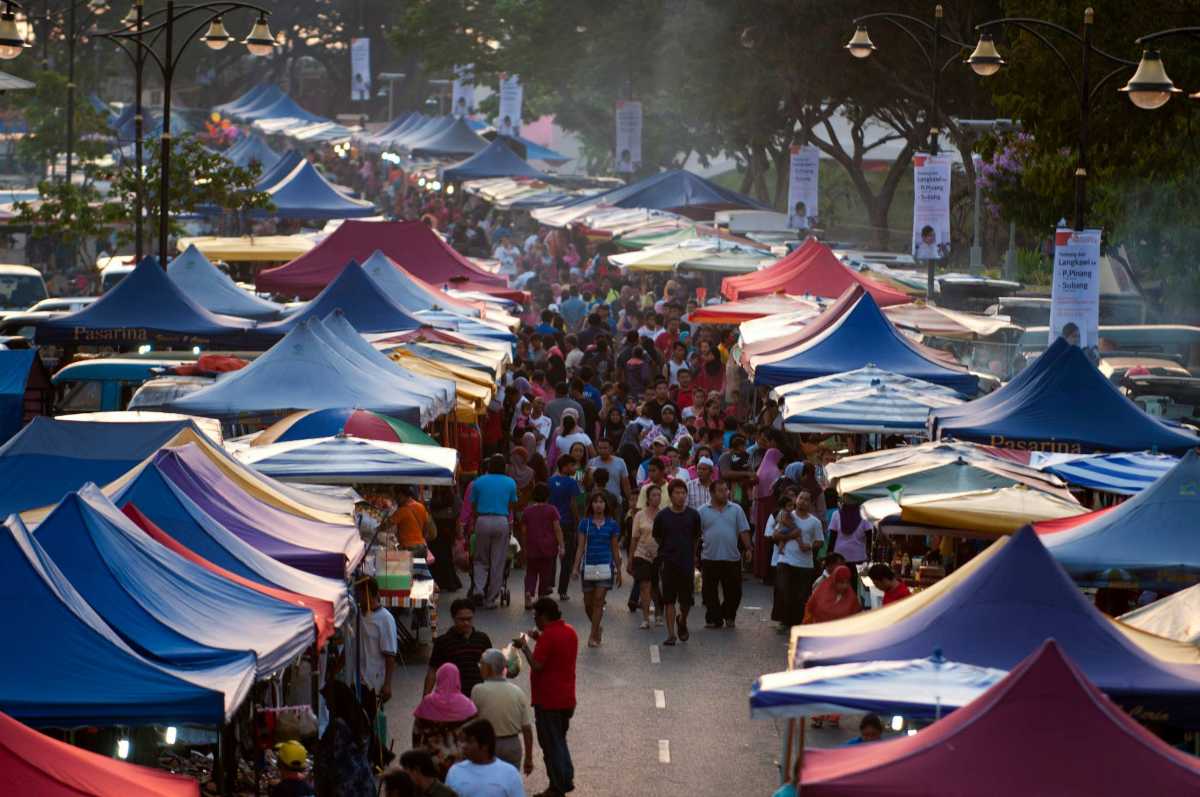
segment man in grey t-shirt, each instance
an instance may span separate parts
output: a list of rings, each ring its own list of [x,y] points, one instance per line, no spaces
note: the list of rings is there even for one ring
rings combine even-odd
[[[736,612],[742,599],[741,564],[743,558],[748,560],[751,552],[749,523],[741,506],[729,501],[729,487],[725,481],[713,483],[710,503],[699,509],[702,535],[701,555],[702,597],[706,610],[706,628],[735,627]],[[743,548],[739,552],[739,540]]]
[[[632,496],[628,468],[624,460],[613,455],[611,443],[608,439],[601,437],[596,442],[597,456],[588,461],[588,485],[590,489],[592,474],[598,470],[604,470],[608,472],[609,476],[606,486],[607,491],[625,506],[630,506]]]

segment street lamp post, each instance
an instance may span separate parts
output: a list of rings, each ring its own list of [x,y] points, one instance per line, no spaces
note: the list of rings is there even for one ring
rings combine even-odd
[[[75,137],[75,121],[74,117],[75,95],[75,46],[81,31],[77,28],[76,12],[79,6],[86,5],[90,13],[85,21],[85,25],[92,18],[106,13],[109,9],[106,0],[83,0],[79,2],[72,2],[68,4],[65,32],[67,46],[68,74],[66,110],[66,148],[65,179],[69,186],[73,180],[73,153]]]
[[[159,258],[161,267],[166,269],[168,260],[171,135],[171,98],[173,77],[181,56],[191,42],[199,38],[211,49],[219,50],[236,40],[225,29],[222,18],[225,14],[242,9],[258,12],[258,18],[247,37],[242,41],[253,56],[269,55],[277,45],[266,22],[270,12],[261,6],[239,1],[176,5],[174,0],[167,0],[165,8],[142,16],[142,25],[136,29],[121,29],[100,34],[113,40],[129,42],[159,68],[163,84],[162,127],[160,157]],[[201,21],[176,48],[174,29],[176,22],[200,14]]]
[[[989,32],[992,28],[1007,26],[1016,28],[1029,34],[1053,53],[1075,85],[1078,94],[1080,120],[1079,124],[1077,165],[1074,176],[1074,203],[1073,226],[1075,230],[1084,230],[1086,213],[1086,188],[1089,164],[1088,157],[1088,129],[1091,101],[1106,82],[1130,67],[1135,66],[1136,62],[1105,52],[1094,45],[1092,40],[1093,8],[1087,8],[1084,13],[1082,31],[1078,33],[1056,23],[1035,18],[1009,17],[988,21],[975,26],[982,33],[974,52],[965,60],[976,73],[984,77],[996,74],[1005,63],[996,48]],[[1080,70],[1077,76],[1073,70],[1069,59],[1049,38],[1046,31],[1059,34],[1078,43],[1080,50]],[[1091,59],[1094,55],[1117,66],[1093,84],[1090,75]]]
[[[855,18],[856,31],[844,48],[853,56],[860,59],[868,58],[877,49],[871,40],[865,23],[874,19],[882,20],[901,30],[915,45],[924,58],[931,72],[930,107],[928,112],[929,136],[928,146],[932,155],[939,154],[939,128],[940,120],[939,91],[941,75],[950,65],[956,61],[961,50],[969,49],[969,45],[946,34],[942,29],[944,12],[941,4],[935,5],[932,23],[911,15],[897,12],[877,12]],[[927,300],[932,302],[934,293],[934,281],[936,260],[930,258],[927,262]],[[955,53],[944,62],[940,61],[940,47],[943,41],[955,47]],[[928,37],[928,46],[923,40],[922,33]]]
[[[141,181],[144,171],[144,119],[142,101],[144,68],[146,60],[145,52],[139,47],[130,45],[110,34],[97,34],[111,40],[130,58],[134,67],[135,77],[134,97],[135,111],[134,119],[135,133],[134,149],[136,173],[134,211],[135,243],[135,261],[140,263],[144,255],[144,207],[145,203]],[[144,26],[143,0],[136,0],[122,22],[122,31],[139,30]]]
[[[1167,75],[1159,52],[1155,50],[1144,50],[1136,71],[1132,78],[1119,91],[1126,94],[1134,105],[1145,110],[1154,110],[1166,104],[1174,94],[1181,93]],[[1136,43],[1140,45],[1167,38],[1182,37],[1193,39],[1200,39],[1200,27],[1190,26],[1164,30],[1145,35],[1137,39]],[[1188,96],[1192,99],[1200,99],[1200,91]]]

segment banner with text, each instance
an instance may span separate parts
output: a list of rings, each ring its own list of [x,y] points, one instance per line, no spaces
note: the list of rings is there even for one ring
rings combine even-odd
[[[518,75],[509,75],[505,73],[500,73],[499,94],[499,111],[495,126],[500,135],[514,136],[519,135],[522,111],[523,91]]]
[[[945,258],[950,253],[950,217],[951,157],[918,153],[913,155],[914,173],[914,193],[912,255],[919,260],[935,260]]]
[[[365,37],[352,38],[350,52],[351,60],[352,92],[351,97],[353,101],[366,101],[370,99],[371,93],[370,46],[370,39]]]
[[[615,148],[616,160],[615,171],[621,173],[631,173],[640,167],[642,160],[642,130],[643,118],[641,101],[617,100],[615,114],[616,128],[616,141]]]
[[[454,79],[452,83],[452,112],[454,116],[459,117],[469,116],[475,114],[475,90],[473,64],[457,65],[453,68]]]
[[[793,145],[790,149],[790,162],[788,203],[789,227],[793,229],[809,229],[817,224],[819,197],[819,174],[820,152],[817,147],[810,145]]]
[[[1099,319],[1100,247],[1102,231],[1096,228],[1079,231],[1059,227],[1056,231],[1049,336],[1049,341],[1053,342],[1059,336],[1067,337],[1072,343],[1077,332],[1080,347],[1088,348],[1097,346]]]

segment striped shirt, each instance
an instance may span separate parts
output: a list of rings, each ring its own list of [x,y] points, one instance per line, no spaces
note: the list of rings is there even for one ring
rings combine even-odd
[[[687,481],[687,506],[698,511],[700,507],[709,503],[711,498],[711,486],[712,482],[706,486],[698,477]]]

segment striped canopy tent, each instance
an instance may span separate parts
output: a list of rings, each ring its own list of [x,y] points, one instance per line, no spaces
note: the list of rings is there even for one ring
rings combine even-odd
[[[739,325],[748,321],[781,314],[788,314],[790,318],[797,320],[802,317],[813,318],[821,312],[820,302],[813,298],[780,295],[763,296],[735,302],[725,302],[703,306],[688,315],[688,322],[694,324]]]
[[[905,390],[925,392],[943,398],[961,398],[960,394],[950,388],[881,369],[870,363],[862,368],[818,378],[799,381],[778,386],[771,389],[769,397],[778,401],[790,396],[823,391],[866,387],[877,384]]]
[[[688,267],[693,263],[700,263],[710,257],[718,255],[738,255],[748,258],[751,262],[748,270],[754,270],[762,260],[770,257],[769,251],[756,247],[730,243],[719,238],[697,237],[677,243],[651,247],[638,251],[609,256],[609,262],[629,271],[668,272]]]
[[[1118,618],[1120,622],[1151,634],[1191,645],[1200,645],[1200,583],[1128,613]]]
[[[244,463],[270,476],[284,481],[307,482],[323,484],[397,484],[452,485],[457,464],[457,450],[450,448],[369,440],[345,436],[334,436],[277,443],[260,447],[252,447],[236,454]]]
[[[381,441],[431,446],[440,444],[418,427],[387,415],[355,408],[333,408],[295,413],[277,422],[254,437],[251,445],[257,447],[269,445],[274,443],[340,435]]]
[[[922,302],[887,306],[883,313],[899,328],[934,337],[969,340],[991,336],[1004,332],[1019,334],[1023,329],[1012,323],[1007,317],[982,315],[944,308]]]
[[[1144,452],[1079,455],[1032,452],[1030,456],[1030,464],[1059,477],[1068,483],[1092,490],[1123,495],[1135,495],[1163,476],[1179,462],[1179,457],[1146,451]]]
[[[795,392],[785,398],[782,411],[785,430],[798,433],[839,433],[852,434],[881,432],[919,434],[926,430],[929,409],[963,403],[961,398],[877,383],[850,387],[833,387]]]

